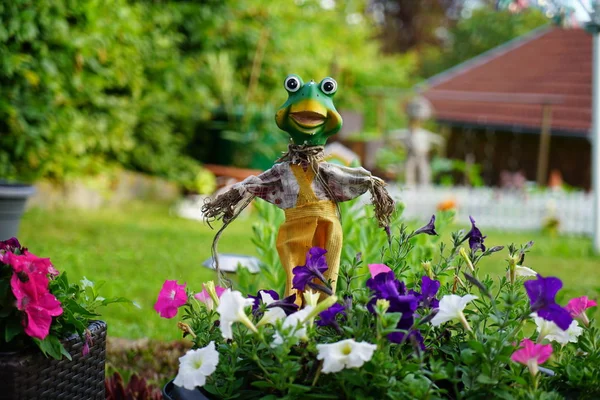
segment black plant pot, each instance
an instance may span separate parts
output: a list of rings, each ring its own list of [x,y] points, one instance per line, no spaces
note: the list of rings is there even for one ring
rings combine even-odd
[[[194,390],[190,390],[180,387],[174,385],[172,379],[164,386],[163,391],[163,400],[210,400],[210,398],[206,395],[198,388]]]
[[[27,198],[35,192],[34,186],[23,184],[15,184],[0,182],[0,240],[5,240],[17,235],[21,217],[24,211]]]

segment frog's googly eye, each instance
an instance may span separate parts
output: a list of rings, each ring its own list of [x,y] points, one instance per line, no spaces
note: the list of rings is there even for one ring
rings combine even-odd
[[[321,91],[324,93],[328,95],[334,94],[337,90],[337,83],[334,79],[330,78],[325,78],[321,83]]]
[[[292,75],[293,76],[288,76],[284,82],[284,86],[286,90],[292,93],[297,91],[299,90],[301,86],[301,82],[300,81],[297,77]]]

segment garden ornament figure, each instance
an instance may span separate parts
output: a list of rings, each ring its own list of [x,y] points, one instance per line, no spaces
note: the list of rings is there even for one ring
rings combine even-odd
[[[317,83],[312,81],[304,83],[298,75],[289,75],[283,83],[289,98],[277,112],[275,118],[278,127],[289,134],[291,138],[288,150],[273,167],[258,176],[251,176],[235,185],[228,191],[205,204],[202,211],[207,222],[222,218],[224,224],[215,236],[213,243],[213,257],[215,268],[219,271],[216,250],[216,244],[223,230],[256,196],[284,210],[285,221],[280,227],[277,239],[277,250],[287,275],[286,286],[286,296],[296,294],[296,302],[301,304],[303,296],[293,286],[293,269],[306,263],[307,253],[313,246],[327,249],[326,258],[328,269],[324,277],[330,281],[334,293],[338,274],[342,242],[342,232],[339,216],[338,202],[354,199],[369,190],[372,196],[376,217],[381,227],[388,227],[394,209],[394,202],[386,191],[384,182],[363,168],[353,168],[331,164],[324,161],[324,145],[329,137],[339,131],[343,122],[332,101],[337,89],[337,81],[328,77]]]
[[[444,138],[421,127],[422,122],[430,118],[432,114],[432,107],[428,100],[423,97],[416,97],[407,104],[406,111],[409,121],[409,129],[394,130],[390,133],[391,139],[402,141],[407,151],[407,158],[405,166],[405,181],[407,186],[415,186],[417,183],[422,186],[428,186],[431,182],[431,171],[428,156],[433,144],[440,145],[444,143]],[[417,181],[417,172],[419,178]]]

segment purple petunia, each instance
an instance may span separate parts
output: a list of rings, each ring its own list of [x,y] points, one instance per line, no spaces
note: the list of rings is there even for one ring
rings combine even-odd
[[[406,290],[404,283],[396,279],[393,270],[388,272],[380,272],[366,282],[366,286],[374,292],[376,299],[388,299],[402,295],[400,294],[405,294]]]
[[[417,297],[418,301],[420,307],[427,308],[434,308],[434,309],[439,307],[439,301],[435,297],[440,287],[440,282],[432,279],[427,276],[423,276],[421,283],[421,293],[412,290],[408,293]]]
[[[252,306],[252,313],[258,318],[262,317],[261,304],[265,304],[267,309],[277,307],[281,308],[288,316],[298,310],[298,305],[294,303],[297,295],[293,294],[281,300],[277,292],[273,290],[259,290],[256,296],[248,295],[248,298],[253,299],[254,302]],[[265,302],[265,298],[269,300]]]
[[[531,311],[537,313],[540,318],[553,322],[564,331],[568,329],[573,319],[568,311],[556,303],[555,298],[556,294],[562,287],[562,282],[559,278],[553,277],[549,277],[545,278],[538,274],[536,280],[531,280],[524,283],[527,293],[531,303]]]
[[[293,288],[301,291],[305,290],[306,285],[314,279],[318,279],[325,283],[327,282],[323,274],[328,268],[326,261],[325,255],[327,252],[326,250],[318,247],[313,247],[308,251],[305,265],[296,267],[292,270],[293,276]]]
[[[252,306],[252,313],[256,315],[259,311],[260,307],[260,304],[263,303],[263,297],[262,293],[268,294],[274,301],[279,300],[279,296],[277,292],[273,290],[259,290],[256,296],[250,295],[248,295],[248,298],[253,299],[254,302]]]
[[[419,301],[417,297],[411,294],[407,294],[405,284],[396,279],[393,271],[379,273],[367,281],[367,286],[374,294],[374,298],[368,303],[367,307],[370,312],[375,312],[375,305],[378,299],[384,299],[389,301],[390,305],[388,312],[396,312],[402,314],[399,322],[396,328],[401,330],[410,331],[408,335],[412,334],[417,338],[421,336],[413,333],[411,329],[414,324],[414,313],[418,307]],[[404,340],[405,332],[395,332],[387,336],[389,340],[395,343],[400,343]]]
[[[345,317],[345,307],[339,303],[335,303],[335,304],[319,314],[319,320],[315,321],[318,326],[331,326],[337,329],[340,328],[336,320],[336,317],[341,314]]]
[[[427,350],[424,344],[424,340],[419,330],[409,330],[410,327],[406,328],[400,327],[400,323],[397,327],[399,329],[403,329],[408,330],[408,332],[395,332],[388,335],[388,339],[394,343],[401,343],[406,341],[410,341],[414,340],[422,351]]]
[[[428,235],[437,236],[438,234],[435,229],[435,219],[437,218],[433,214],[428,224],[416,230],[413,234],[413,236],[415,236],[419,234],[424,233]]]
[[[292,294],[292,295],[276,301],[268,305],[267,304],[267,308],[273,308],[278,307],[284,310],[286,315],[290,315],[297,311],[299,307],[295,302],[296,298],[296,294]]]
[[[488,236],[483,236],[480,230],[476,227],[474,218],[471,216],[469,216],[472,225],[471,229],[467,234],[462,240],[463,241],[469,238],[469,246],[473,252],[478,251],[476,250],[480,249],[485,252],[486,248],[484,244],[484,239]]]

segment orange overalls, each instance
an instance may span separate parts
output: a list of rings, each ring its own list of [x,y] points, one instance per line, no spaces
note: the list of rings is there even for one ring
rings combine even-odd
[[[277,249],[283,266],[287,273],[286,290],[286,296],[296,293],[296,304],[302,304],[302,294],[292,287],[293,276],[292,271],[295,267],[305,265],[307,253],[311,247],[320,247],[327,250],[326,257],[328,268],[324,275],[326,279],[333,279],[333,285],[332,289],[334,293],[339,269],[342,244],[342,230],[337,211],[336,203],[330,200],[319,200],[315,194],[311,186],[316,175],[310,167],[305,170],[301,165],[289,164],[299,186],[298,198],[294,208],[285,209],[285,221],[280,227],[277,239]]]

